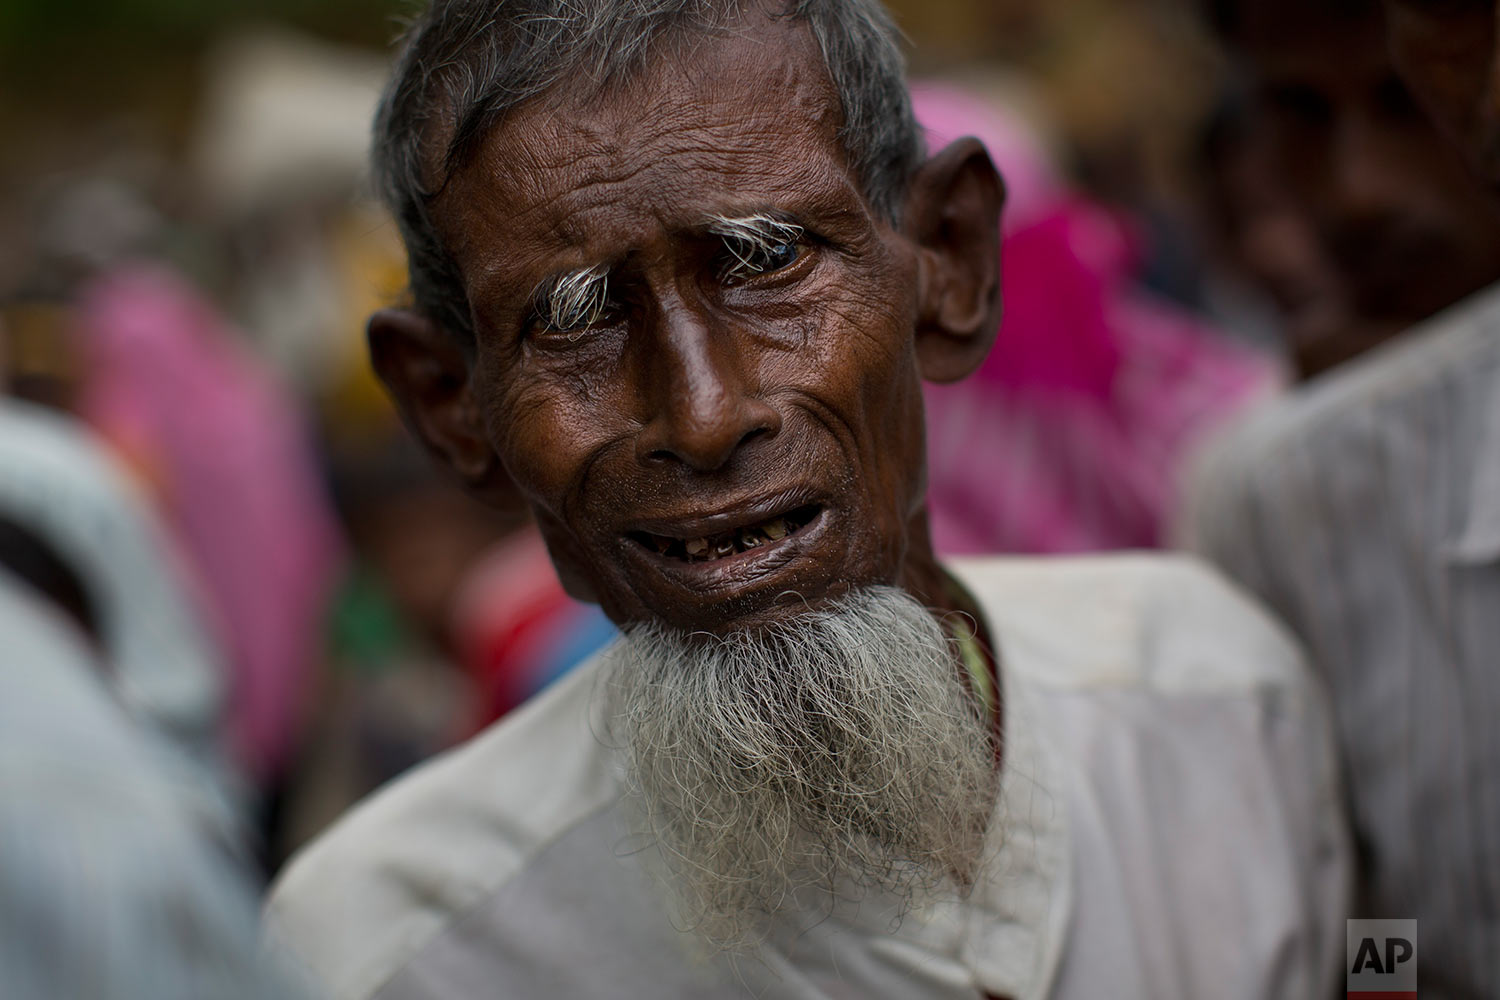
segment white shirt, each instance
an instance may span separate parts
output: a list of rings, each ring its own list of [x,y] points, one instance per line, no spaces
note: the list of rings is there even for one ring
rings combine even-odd
[[[1419,920],[1422,996],[1436,999],[1494,996],[1500,982],[1500,652],[1500,293],[1492,288],[1379,349],[1319,379],[1236,430],[1200,465],[1192,491],[1189,541],[1268,603],[1304,641],[1332,696],[1360,860],[1356,916]]]
[[[1340,978],[1348,862],[1324,706],[1296,650],[1276,625],[1216,577],[1185,558],[1127,556],[1067,560],[989,559],[950,567],[980,602],[1000,646],[1005,748],[990,860],[970,898],[929,906],[898,921],[884,898],[853,903],[754,961],[703,958],[693,938],[674,929],[644,848],[625,824],[618,756],[594,735],[603,730],[595,684],[608,651],[476,739],[378,794],[297,858],[274,890],[268,916],[273,942],[296,955],[335,1000],[446,998],[926,998],[1205,998],[1327,997]]]
[[[226,777],[219,746],[225,663],[172,560],[167,534],[143,492],[104,443],[76,421],[42,407],[3,398],[0,402],[0,514],[22,526],[53,550],[78,577],[92,603],[114,693],[135,717],[173,740],[220,777]]]
[[[223,800],[178,745],[129,715],[103,677],[106,669],[70,620],[10,573],[0,568],[0,995],[9,1000],[267,1000],[293,997],[285,980],[260,960],[254,887],[233,849],[239,831]]]

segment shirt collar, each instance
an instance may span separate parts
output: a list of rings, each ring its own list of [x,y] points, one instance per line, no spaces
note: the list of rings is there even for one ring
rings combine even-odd
[[[1008,674],[1001,659],[1004,753],[999,774],[999,795],[986,839],[986,860],[972,893],[966,899],[932,904],[909,912],[892,928],[888,912],[867,902],[849,923],[868,929],[868,947],[901,965],[903,955],[916,954],[927,969],[951,961],[951,975],[992,996],[1030,998],[1049,995],[1060,961],[1071,904],[1071,875],[1069,846],[1056,763],[1037,740],[1034,713],[1020,679]]]

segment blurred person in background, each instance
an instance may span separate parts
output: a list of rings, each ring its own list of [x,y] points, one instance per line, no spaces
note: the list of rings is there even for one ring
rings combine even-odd
[[[160,265],[133,261],[112,266],[80,290],[75,329],[81,361],[75,410],[110,442],[147,485],[190,563],[230,663],[225,739],[250,785],[268,797],[276,794],[304,723],[313,674],[319,658],[328,598],[341,555],[341,540],[295,401],[276,382],[209,303],[181,277]]]
[[[306,734],[283,808],[275,854],[279,859],[321,830],[352,803],[416,763],[448,747],[472,730],[474,692],[455,655],[448,618],[454,590],[487,548],[504,535],[505,523],[444,480],[395,423],[355,444],[344,415],[329,413],[327,447],[334,492],[351,553],[350,565],[335,594],[326,625],[328,647]]]
[[[1500,46],[1497,42],[1497,7],[1493,0],[1385,0],[1388,38],[1392,55],[1401,75],[1435,123],[1461,149],[1477,175],[1493,194],[1500,196]]]
[[[1291,374],[1302,379],[1319,373],[1316,345],[1344,340],[1344,327],[1359,322],[1351,310],[1344,284],[1306,214],[1288,192],[1272,161],[1261,120],[1240,86],[1227,85],[1196,137],[1195,165],[1201,177],[1196,189],[1207,266],[1204,282],[1205,305],[1217,319],[1285,358]]]
[[[1019,114],[973,89],[933,82],[913,86],[913,109],[933,149],[964,135],[975,135],[988,147],[1008,185],[1000,268],[1006,306],[995,346],[972,377],[954,384],[925,383],[929,476],[928,496],[934,543],[940,553],[1030,552],[1057,553],[1159,546],[1176,514],[1182,471],[1195,449],[1209,435],[1280,386],[1273,360],[1140,286],[1140,241],[1128,216],[1072,190],[1052,164],[1041,140]]]
[[[363,334],[367,316],[399,295],[406,273],[404,253],[389,218],[364,199],[367,122],[388,69],[384,58],[279,30],[256,29],[216,44],[208,61],[206,92],[191,145],[191,159],[211,217],[228,248],[224,296],[244,319],[256,351],[317,414],[323,455],[351,550],[351,563],[331,602],[327,661],[272,854],[278,859],[376,786],[506,713],[615,634],[601,614],[565,596],[520,499],[500,512],[477,503],[414,447],[370,369]]]
[[[0,957],[4,996],[18,1000],[161,1000],[215,997],[270,1000],[294,995],[259,953],[248,847],[218,743],[222,685],[218,653],[179,580],[165,535],[131,481],[91,434],[59,414],[0,399],[0,789]]]
[[[967,137],[928,156],[909,109],[895,32],[879,6],[865,0],[653,7],[615,0],[493,4],[440,0],[414,24],[377,120],[375,165],[409,247],[413,298],[370,319],[374,363],[417,434],[481,498],[526,497],[569,592],[601,606],[627,637],[495,728],[373,797],[289,865],[268,905],[269,931],[339,997],[643,996],[1202,997],[1230,981],[1240,996],[1318,995],[1332,987],[1342,949],[1345,847],[1323,709],[1295,650],[1265,616],[1191,561],[1157,556],[939,564],[927,529],[921,378],[956,382],[981,364],[999,322],[999,177],[980,143]]]
[[[1422,996],[1469,999],[1493,995],[1500,926],[1500,674],[1495,668],[1500,636],[1500,330],[1500,287],[1480,288],[1496,278],[1497,209],[1463,168],[1465,156],[1422,117],[1398,65],[1441,121],[1471,142],[1469,161],[1487,164],[1483,86],[1494,40],[1486,4],[1395,5],[1388,22],[1376,1],[1215,3],[1217,23],[1249,62],[1278,144],[1291,158],[1281,166],[1288,184],[1319,204],[1309,206],[1361,312],[1388,322],[1326,347],[1326,357],[1341,364],[1228,437],[1199,471],[1189,533],[1194,543],[1276,608],[1308,644],[1333,693],[1358,850],[1357,916],[1419,920]],[[1387,339],[1390,330],[1434,312],[1439,314]],[[1387,31],[1394,31],[1395,67],[1387,50]],[[1439,45],[1439,24],[1454,32]]]
[[[1353,322],[1328,331],[1325,339],[1294,342],[1295,358],[1304,377],[1317,374],[1352,358],[1500,278],[1500,210],[1475,182],[1462,157],[1423,113],[1394,66],[1387,47],[1379,2],[1328,2],[1311,6],[1295,17],[1292,4],[1246,4],[1225,0],[1215,3],[1217,22],[1242,58],[1251,83],[1252,144],[1262,141],[1277,182],[1310,224],[1345,290]]]
[[[58,554],[82,587],[111,687],[124,705],[200,765],[210,784],[232,796],[241,791],[223,736],[221,722],[226,706],[228,672],[223,649],[207,620],[200,593],[191,588],[191,572],[155,512],[146,510],[144,494],[114,453],[70,417],[2,397],[5,433],[0,436],[0,514]]]
[[[328,598],[341,559],[340,533],[324,490],[300,400],[290,393],[247,338],[174,259],[171,249],[191,227],[153,204],[168,167],[148,160],[131,170],[110,163],[61,183],[37,213],[35,255],[19,288],[3,305],[17,319],[11,336],[26,356],[26,370],[40,367],[54,387],[47,401],[80,417],[103,437],[139,481],[164,521],[205,624],[225,654],[223,743],[267,838],[272,832],[276,802],[301,733],[319,660]],[[36,398],[37,378],[29,373],[19,388]]]
[[[329,414],[339,443],[329,446],[340,512],[355,559],[331,612],[328,668],[285,813],[276,856],[312,838],[354,802],[413,765],[471,735],[512,710],[616,636],[615,631],[597,608],[566,596],[520,498],[490,507],[467,495],[417,447],[399,422],[366,424],[357,435],[345,415]]]

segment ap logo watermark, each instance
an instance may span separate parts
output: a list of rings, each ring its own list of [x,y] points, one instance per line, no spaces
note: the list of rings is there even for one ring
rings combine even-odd
[[[1356,920],[1350,919],[1346,926],[1346,978],[1347,1000],[1417,1000],[1417,920]]]

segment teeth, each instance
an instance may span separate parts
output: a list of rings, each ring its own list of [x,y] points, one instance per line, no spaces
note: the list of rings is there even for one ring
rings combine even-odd
[[[705,561],[723,558],[779,541],[792,533],[793,525],[784,518],[777,518],[759,525],[741,529],[731,534],[685,539],[651,535],[644,540],[647,545],[660,555],[693,561]]]

